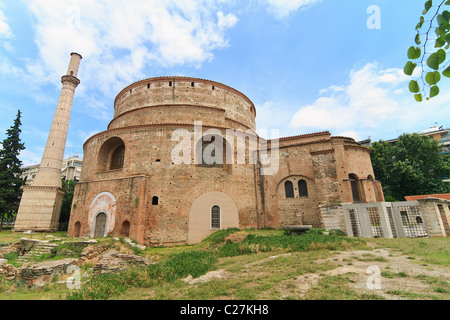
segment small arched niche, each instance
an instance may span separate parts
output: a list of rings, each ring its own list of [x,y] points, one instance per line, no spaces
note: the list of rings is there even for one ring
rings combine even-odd
[[[121,232],[121,236],[125,237],[129,237],[130,231],[130,222],[127,220],[126,220],[122,223]]]

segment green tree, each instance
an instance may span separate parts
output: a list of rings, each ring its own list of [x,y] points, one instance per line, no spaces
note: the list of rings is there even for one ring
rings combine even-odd
[[[18,158],[20,151],[25,149],[24,145],[21,141],[20,137],[21,129],[20,130],[21,122],[21,113],[19,109],[13,127],[7,130],[6,137],[2,143],[2,147],[0,151],[0,216],[1,214],[0,232],[2,228],[4,219],[12,218],[17,212],[20,202],[22,192],[22,188],[25,182],[20,176],[22,172],[22,163]]]
[[[386,200],[391,201],[396,200],[400,201],[404,200],[404,196],[450,192],[450,184],[443,181],[443,179],[450,176],[450,167],[447,158],[440,154],[440,148],[437,141],[428,137],[415,134],[405,134],[400,136],[395,145],[390,144],[384,141],[375,142],[371,147],[371,158],[375,175],[382,185]]]
[[[409,89],[414,95],[416,101],[421,102],[425,96],[427,100],[438,95],[440,91],[438,84],[441,79],[441,75],[446,77],[450,77],[450,72],[449,59],[447,59],[447,54],[450,47],[450,11],[446,10],[450,4],[450,0],[441,0],[437,1],[427,0],[423,11],[419,21],[415,28],[417,32],[414,39],[415,44],[408,49],[407,56],[409,60],[404,67],[404,73],[409,76],[413,76],[414,70],[419,66],[420,71],[418,77],[410,81],[409,85]]]
[[[62,188],[64,189],[65,193],[63,198],[61,210],[59,223],[60,227],[60,230],[62,230],[66,231],[68,226],[68,222],[69,222],[72,203],[73,198],[74,194],[74,190],[76,183],[75,181],[71,180],[63,180],[62,183]]]

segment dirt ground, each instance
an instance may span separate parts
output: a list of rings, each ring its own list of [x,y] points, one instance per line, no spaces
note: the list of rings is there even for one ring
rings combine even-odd
[[[301,296],[305,297],[310,289],[318,284],[320,278],[325,276],[348,275],[352,281],[347,284],[358,293],[375,294],[383,297],[387,300],[412,299],[431,299],[431,295],[435,295],[436,281],[443,283],[447,282],[447,287],[450,280],[450,270],[443,266],[427,264],[411,258],[395,250],[383,248],[374,248],[374,251],[344,251],[329,258],[315,261],[318,263],[330,262],[336,264],[336,268],[324,272],[303,274],[297,278],[297,285]],[[448,288],[445,297],[450,298]]]

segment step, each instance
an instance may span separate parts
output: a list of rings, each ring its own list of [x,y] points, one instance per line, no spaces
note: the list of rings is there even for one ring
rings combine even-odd
[[[18,258],[18,262],[21,263],[27,262],[33,257],[39,256],[43,254],[51,254],[51,250],[57,246],[56,244],[52,244],[44,242],[38,242],[31,250],[24,255]]]

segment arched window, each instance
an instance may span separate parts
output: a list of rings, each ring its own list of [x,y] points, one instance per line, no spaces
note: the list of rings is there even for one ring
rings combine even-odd
[[[158,200],[159,200],[157,196],[153,196],[152,199],[152,205],[158,205]]]
[[[304,179],[298,181],[298,183],[299,193],[300,197],[308,197],[308,190],[307,183]]]
[[[125,146],[124,142],[121,138],[117,137],[112,137],[103,143],[99,151],[98,160],[98,171],[101,172],[123,168],[124,164]]]
[[[284,185],[285,185],[285,190],[286,198],[294,198],[294,196],[293,183],[290,181],[286,181]]]
[[[227,144],[226,139],[219,135],[213,134],[215,135],[209,135],[204,137],[198,142],[197,147],[197,155],[196,164],[201,166],[208,167],[228,168],[227,164],[226,153]]]
[[[119,169],[123,168],[124,162],[125,146],[123,145],[121,145],[114,151],[111,157],[110,171],[111,170]]]
[[[216,205],[214,205],[211,209],[211,229],[220,229],[221,225],[220,216],[221,216],[220,207]]]
[[[213,141],[214,143],[215,137],[212,137],[212,142],[204,141],[202,143],[202,164],[203,166],[222,167],[223,165],[224,164],[216,163],[216,148],[210,149],[212,150],[208,152],[207,146],[214,146]]]
[[[353,174],[349,174],[349,178],[351,186],[352,196],[353,198],[353,202],[357,203],[360,202],[360,196],[358,188],[357,181],[358,180],[357,176]]]

